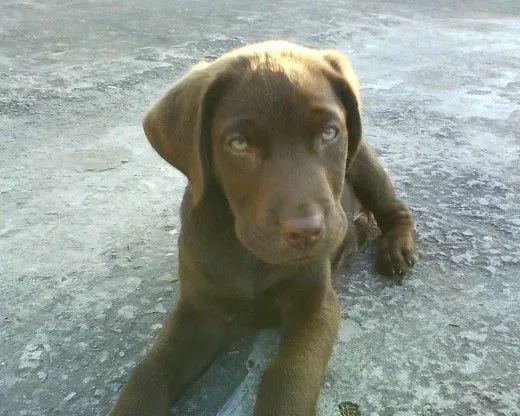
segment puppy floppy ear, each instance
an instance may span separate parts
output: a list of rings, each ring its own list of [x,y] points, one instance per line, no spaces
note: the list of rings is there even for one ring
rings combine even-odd
[[[323,58],[333,69],[332,84],[342,103],[345,108],[347,119],[348,141],[348,153],[346,166],[347,170],[350,166],[355,155],[362,137],[361,104],[358,80],[348,59],[342,54],[334,50],[322,50],[321,54]]]
[[[214,94],[210,94],[217,79],[215,72],[211,70],[210,64],[204,63],[195,66],[183,77],[178,81],[159,99],[149,108],[144,117],[143,126],[146,135],[150,143],[160,156],[184,174],[188,179],[191,190],[194,205],[199,202],[202,196],[206,180],[209,160],[207,138],[203,137],[207,133],[208,120],[211,116],[214,98]]]

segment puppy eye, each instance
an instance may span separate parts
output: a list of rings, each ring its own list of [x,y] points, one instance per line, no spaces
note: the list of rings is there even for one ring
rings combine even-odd
[[[237,135],[232,135],[227,142],[227,146],[234,152],[239,153],[241,153],[247,150],[248,146],[249,146],[247,141],[243,136]]]
[[[322,143],[324,144],[328,144],[334,142],[337,138],[339,133],[339,129],[336,127],[331,125],[327,125],[329,126],[326,126],[322,133]]]

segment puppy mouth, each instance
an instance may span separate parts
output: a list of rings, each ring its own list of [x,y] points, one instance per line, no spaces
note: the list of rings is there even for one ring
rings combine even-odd
[[[286,254],[281,256],[265,255],[268,253],[259,253],[257,249],[257,251],[252,253],[266,263],[274,265],[289,266],[294,266],[301,265],[313,262],[322,257],[325,251],[320,251],[315,254],[303,253],[294,253]]]
[[[313,261],[323,256],[324,252],[323,250],[318,251],[315,253],[311,253],[307,252],[303,253],[295,253],[290,251],[284,255],[280,256],[274,256],[264,260],[264,261],[269,260],[268,263],[282,265],[298,265],[308,263]]]
[[[303,254],[294,258],[294,259],[282,261],[278,264],[283,265],[295,265],[293,266],[308,264],[306,263],[311,263],[316,260],[324,256],[320,255],[303,255]]]
[[[236,232],[238,239],[246,249],[265,263],[276,265],[299,265],[311,262],[323,257],[328,253],[333,251],[331,242],[326,239],[320,242],[315,246],[305,249],[298,249],[291,246],[283,240],[283,237],[278,233],[274,235],[263,235],[257,230],[248,227],[240,232]]]

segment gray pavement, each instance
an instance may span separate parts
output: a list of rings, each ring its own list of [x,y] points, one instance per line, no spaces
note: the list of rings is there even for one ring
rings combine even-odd
[[[362,83],[366,139],[376,148],[402,196],[416,212],[422,260],[402,286],[387,283],[373,272],[374,243],[354,258],[336,284],[343,304],[343,322],[320,401],[319,416],[340,415],[336,405],[346,400],[358,404],[362,415],[520,415],[520,3],[516,0],[496,2],[472,1],[272,1],[27,1],[0,2],[0,415],[105,415],[133,366],[151,343],[177,294],[176,270],[178,210],[185,179],[153,153],[139,125],[143,111],[178,76],[198,60],[214,57],[233,46],[268,38],[284,38],[312,46],[337,48],[349,55]],[[247,415],[261,368],[276,349],[276,331],[247,335],[237,340],[176,407],[175,415]]]

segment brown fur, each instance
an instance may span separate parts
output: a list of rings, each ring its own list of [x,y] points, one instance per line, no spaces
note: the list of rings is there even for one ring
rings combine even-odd
[[[337,52],[309,49],[285,42],[265,42],[234,50],[213,62],[197,65],[150,108],[144,120],[144,130],[152,145],[163,158],[186,175],[189,181],[183,200],[179,244],[180,301],[167,320],[150,352],[136,368],[121,393],[111,415],[167,415],[173,401],[213,360],[232,320],[249,325],[281,324],[283,336],[278,356],[265,372],[259,390],[254,412],[255,416],[284,415],[305,416],[314,414],[326,367],[337,333],[340,317],[340,304],[332,286],[331,275],[365,238],[374,217],[382,231],[376,263],[383,274],[404,274],[417,261],[411,212],[396,196],[389,179],[370,147],[361,139],[361,120],[358,82],[347,59]]]

